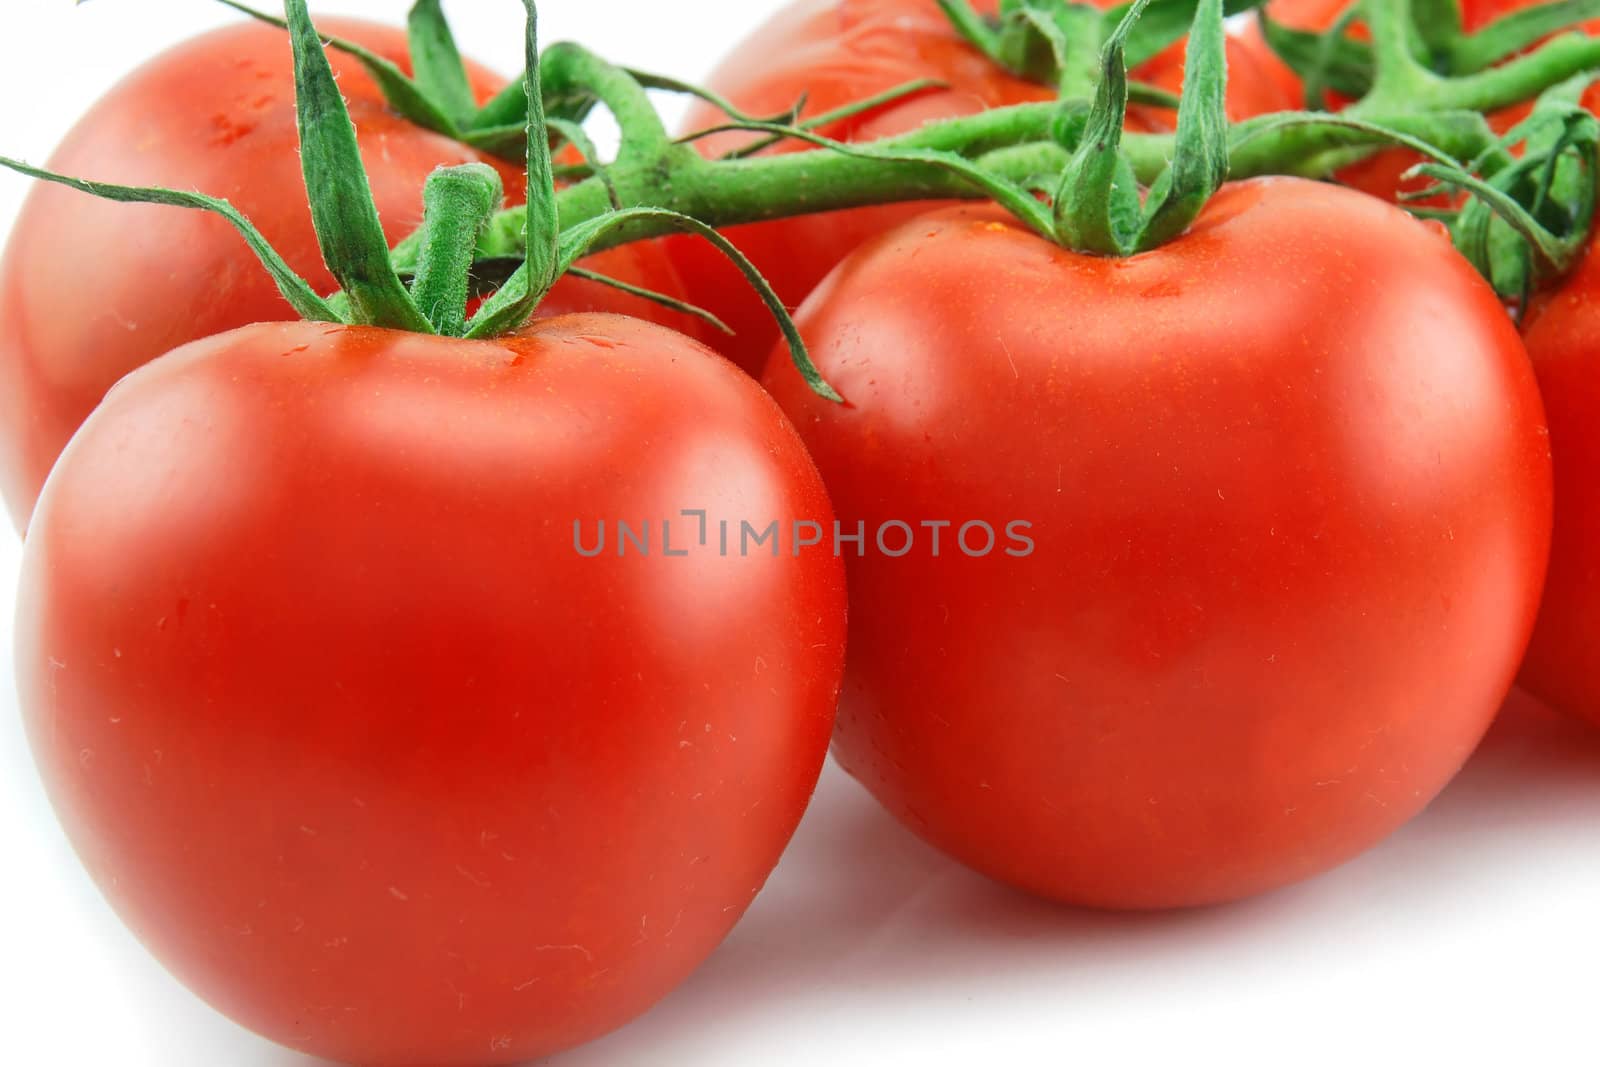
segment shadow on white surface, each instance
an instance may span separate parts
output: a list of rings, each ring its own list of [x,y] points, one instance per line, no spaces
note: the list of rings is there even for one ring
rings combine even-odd
[[[921,1065],[1189,1062],[1195,1048],[1229,1049],[1229,1064],[1326,1063],[1367,1060],[1381,1037],[1385,1062],[1472,1062],[1589,1063],[1593,965],[1600,950],[1600,734],[1571,724],[1518,693],[1467,770],[1425,815],[1369,855],[1311,883],[1239,905],[1180,913],[1120,916],[1061,908],[1004,889],[954,864],[903,829],[832,765],[784,863],[732,937],[690,981],[640,1020],[602,1041],[551,1060],[558,1067],[698,1067],[916,1062]],[[0,841],[30,858],[30,873],[0,878],[0,997],[19,1013],[0,1060],[38,1067],[320,1067],[237,1029],[189,995],[134,943],[80,871],[43,800],[8,693],[9,716],[0,731]]]
[[[882,1062],[873,1051],[916,1050],[921,1062],[964,1063],[1005,1050],[1011,1062],[1037,1062],[1046,1049],[1076,1046],[1131,1049],[1158,1019],[1208,1010],[1237,1015],[1247,1006],[1316,991],[1352,968],[1374,996],[1388,996],[1450,959],[1435,942],[1450,942],[1467,954],[1505,939],[1537,943],[1541,931],[1514,924],[1533,898],[1541,866],[1561,879],[1561,895],[1595,898],[1600,878],[1600,735],[1558,717],[1519,691],[1469,767],[1425,815],[1374,852],[1318,880],[1244,904],[1178,913],[1123,915],[1071,910],[1028,898],[961,869],[899,827],[836,768],[829,768],[818,800],[774,881],[727,944],[693,979],[644,1019],[604,1041],[555,1059],[563,1067],[643,1063],[780,1062]],[[1512,976],[1484,976],[1481,958],[1463,973],[1491,986]],[[1094,1040],[1114,1020],[1128,1028],[1121,1040]],[[1180,1031],[1159,1048],[1181,1056],[1187,1039]],[[1579,878],[1570,861],[1575,852],[1590,860]],[[1412,991],[1404,995],[1423,1017],[1430,1010]],[[1370,974],[1369,963],[1393,968],[1388,976]],[[1411,946],[1391,940],[1405,931],[1417,937]],[[1586,938],[1594,948],[1597,923],[1588,922]]]

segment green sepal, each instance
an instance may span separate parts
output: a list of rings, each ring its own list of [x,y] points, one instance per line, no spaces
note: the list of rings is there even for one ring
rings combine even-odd
[[[1002,46],[1000,34],[995,25],[975,10],[968,0],[936,0],[946,18],[963,38],[985,56],[998,60]]]
[[[627,209],[591,219],[561,234],[558,265],[565,272],[612,230],[642,221],[704,238],[730,259],[756,291],[777,321],[789,347],[794,364],[811,389],[826,399],[842,403],[842,398],[825,380],[812,362],[804,342],[787,308],[760,272],[738,248],[716,229],[689,216],[663,209],[639,207]],[[525,268],[517,273],[522,276],[521,285],[515,276],[502,291],[485,303],[468,328],[468,337],[493,337],[516,327],[517,297],[502,295],[527,285]]]
[[[1425,60],[1432,69],[1439,70],[1445,67],[1450,53],[1465,34],[1460,0],[1410,0],[1413,24],[1418,43],[1425,54]]]
[[[1526,294],[1540,283],[1563,276],[1587,250],[1596,213],[1596,178],[1600,168],[1600,120],[1580,105],[1595,75],[1583,74],[1542,94],[1530,115],[1504,136],[1505,156],[1511,161],[1482,179],[1467,182],[1423,168],[1420,172],[1474,193],[1452,228],[1458,246],[1503,296],[1525,303]],[[1523,144],[1521,158],[1510,159],[1510,147]]]
[[[1057,238],[1069,247],[1091,254],[1118,256],[1129,254],[1139,235],[1139,193],[1130,164],[1120,151],[1128,103],[1127,71],[1123,46],[1126,36],[1152,0],[1135,0],[1107,41],[1102,59],[1102,76],[1084,127],[1081,140],[1061,178],[1054,197],[1053,225]]]
[[[529,104],[525,137],[527,156],[526,208],[522,215],[522,246],[525,257],[524,263],[467,323],[465,336],[472,338],[495,336],[518,329],[532,318],[538,306],[561,273],[560,232],[551,150],[541,88],[541,62],[537,34],[537,12],[534,0],[522,0],[526,11],[524,89]]]
[[[1091,96],[1098,74],[1097,60],[1109,32],[1099,9],[1077,4],[1063,4],[1055,0],[1013,0],[1006,24],[1016,30],[1009,35],[1018,38],[1018,63],[1041,68],[1033,76],[1035,80],[1048,81],[1053,78],[1061,96],[1069,99]],[[1043,52],[1040,59],[1032,58],[1035,52]],[[1007,4],[1002,2],[1002,12],[1007,11]],[[1044,49],[1040,49],[1034,41],[1043,43]]]
[[[519,78],[509,83],[481,107],[467,124],[468,130],[479,130],[506,127],[525,129],[527,93],[523,79]],[[519,155],[525,152],[519,147]]]
[[[1317,109],[1325,108],[1324,88],[1353,99],[1360,98],[1371,90],[1376,74],[1376,62],[1371,45],[1347,37],[1343,32],[1343,22],[1323,34],[1290,29],[1273,20],[1264,9],[1259,15],[1263,35],[1272,51],[1307,84],[1307,105]]]
[[[526,129],[522,124],[465,130],[459,138],[462,142],[484,153],[503,159],[520,159],[526,155]]]
[[[648,288],[629,283],[605,274],[573,265],[567,268],[566,275],[600,284],[676,312],[698,319],[725,335],[734,336],[736,331],[720,318],[708,310],[697,305]]]
[[[1162,245],[1185,232],[1228,177],[1230,127],[1226,107],[1227,67],[1225,18],[1221,0],[1200,0],[1190,34],[1184,82],[1179,111],[1174,158],[1159,187],[1151,192],[1136,250],[1143,251]]]
[[[358,324],[427,333],[433,332],[428,319],[419,311],[391,264],[390,250],[380,222],[362,162],[356,134],[321,41],[311,21],[305,0],[284,0],[295,61],[296,103],[302,168],[314,225],[326,266],[350,297],[353,320]]]
[[[1150,106],[1176,111],[1180,105],[1181,99],[1179,95],[1156,86],[1130,79],[1128,86],[1130,104]]]
[[[526,14],[524,86],[529,105],[526,125],[527,171],[525,247],[533,306],[528,307],[528,314],[560,275],[559,256],[560,230],[551,150],[541,84],[541,62],[537,33],[537,10],[535,0],[524,0]]]
[[[1198,0],[1154,0],[1140,17],[1137,25],[1128,35],[1125,45],[1126,63],[1130,69],[1139,67],[1180,41],[1190,31],[1198,12]],[[1268,0],[1224,0],[1224,13],[1230,17],[1251,12],[1262,7]],[[1132,7],[1131,2],[1103,11],[1103,16],[1108,36]]]
[[[1050,0],[1000,0],[996,52],[991,55],[1002,67],[1020,77],[1048,85],[1058,85],[1064,75],[1060,59],[1077,51],[1076,42],[1070,39],[1082,32],[1098,33],[1098,12],[1094,12],[1092,20],[1085,22],[1077,5]],[[1087,42],[1087,50],[1091,56],[1096,52],[1098,41]],[[1075,21],[1081,28],[1068,26]]]
[[[1108,9],[1086,3],[1061,0],[1002,0],[996,20],[983,17],[971,5],[970,0],[936,0],[955,30],[972,46],[1012,74],[1058,88],[1071,68],[1093,69],[1109,37],[1122,24],[1133,5],[1131,1]],[[1197,0],[1152,0],[1136,28],[1129,32],[1124,45],[1127,67],[1138,67],[1180,41],[1188,31],[1195,16]],[[1246,13],[1262,6],[1267,0],[1226,0],[1225,9],[1229,16]]]
[[[393,62],[352,41],[340,37],[324,35],[322,39],[327,46],[351,56],[361,62],[378,87],[388,105],[407,120],[425,129],[458,139],[461,133],[449,116],[409,77]],[[249,17],[285,30],[290,27],[284,19],[258,10],[236,0],[216,0],[221,4]]]
[[[439,0],[416,0],[408,15],[408,40],[414,81],[421,91],[459,129],[472,120],[478,108],[466,68]]]
[[[330,301],[326,301],[283,260],[251,222],[226,200],[190,192],[151,187],[131,187],[65,176],[0,156],[0,166],[30,177],[61,185],[110,201],[162,205],[207,211],[228,221],[238,232],[271,275],[279,291],[295,312],[308,321],[341,323],[349,321]]]

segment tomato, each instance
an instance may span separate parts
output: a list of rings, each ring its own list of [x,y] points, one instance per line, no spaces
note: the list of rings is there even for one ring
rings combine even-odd
[[[1298,110],[1301,96],[1286,89],[1260,51],[1237,34],[1230,33],[1226,45],[1228,72],[1227,112],[1230,120],[1236,122],[1273,112]],[[1174,45],[1139,68],[1133,75],[1141,81],[1176,94],[1182,91],[1187,45],[1185,41]],[[1145,132],[1161,132],[1176,129],[1176,111],[1135,106],[1130,111],[1130,127]],[[1094,0],[1096,6],[1111,7],[1121,0]]]
[[[746,39],[709,79],[709,86],[751,114],[780,114],[804,97],[808,116],[828,112],[917,80],[932,79],[946,85],[818,131],[840,140],[866,141],[910,132],[925,124],[1003,106],[1053,99],[1052,89],[1008,75],[962,39],[932,0],[797,0]],[[838,261],[860,244],[930,208],[928,203],[859,208],[727,229],[728,236],[754,261],[786,303],[797,305]],[[741,366],[758,374],[779,333],[769,314],[732,268],[702,242],[675,238],[668,242],[694,303],[712,310],[736,330],[734,338],[709,340]],[[1268,79],[1253,77],[1255,58],[1240,56],[1229,94],[1235,119],[1292,105]],[[1182,83],[1182,46],[1138,73],[1174,90]],[[726,116],[708,104],[693,108],[683,128],[697,131],[727,122]],[[731,132],[697,142],[706,155],[718,155],[748,141],[749,135]],[[1173,116],[1152,108],[1134,111],[1134,126],[1145,129],[1170,128]],[[773,151],[806,151],[810,146],[791,140]],[[974,5],[992,13],[994,3]]]
[[[1265,179],[1224,187],[1188,234],[1154,252],[1119,261],[1062,251],[993,208],[946,209],[877,239],[843,262],[802,307],[798,320],[819,365],[848,403],[812,402],[793,371],[772,360],[763,381],[800,428],[848,532],[865,524],[867,553],[845,546],[852,630],[835,752],[841,763],[912,829],[965,863],[1006,882],[1061,901],[1122,909],[1231,901],[1306,877],[1360,853],[1417,813],[1463,765],[1508,691],[1534,621],[1551,530],[1551,466],[1539,396],[1519,337],[1490,290],[1437,229],[1351,190],[1295,179]]]
[[[1379,152],[1338,172],[1338,182],[1396,203],[1402,195],[1430,187],[1431,179],[1403,177],[1422,158],[1405,148]],[[1319,31],[1328,29],[1349,6],[1348,0],[1271,0],[1265,10],[1274,20],[1292,29]],[[1257,63],[1292,97],[1296,108],[1304,105],[1305,92],[1299,77],[1271,51],[1257,23],[1251,22],[1242,39]],[[1541,0],[1462,0],[1463,27],[1469,32],[1479,30],[1500,16],[1534,5]],[[1530,113],[1531,104],[1526,104],[1490,116],[1492,126],[1500,133],[1507,132]],[[1592,89],[1584,98],[1585,107],[1600,109],[1600,89]],[[1585,32],[1600,33],[1600,19],[1584,23]],[[1424,201],[1425,206],[1445,206],[1442,197]],[[1355,36],[1365,38],[1365,26],[1353,26]],[[1331,102],[1338,104],[1347,103],[1337,97]]]
[[[825,756],[842,667],[844,596],[840,563],[830,553],[721,555],[679,509],[703,508],[708,519],[831,518],[823,486],[791,426],[753,381],[696,343],[656,325],[611,315],[551,319],[516,337],[483,343],[305,323],[260,324],[189,345],[128,376],[85,423],[49,480],[26,545],[17,625],[19,690],[37,763],[75,847],[111,902],[155,954],[218,1009],[280,1043],[343,1062],[380,1065],[506,1063],[543,1055],[614,1028],[671,989],[721,940],[765,881],[805,807]],[[582,557],[599,521],[671,520],[680,559],[636,552]]]
[[[95,201],[69,189],[40,185],[32,192],[15,225],[0,272],[0,486],[18,529],[25,527],[44,479],[71,434],[119,377],[175,346],[248,323],[294,317],[247,247],[226,222],[203,214]],[[123,183],[195,189],[229,199],[251,219],[296,270],[325,292],[335,287],[320,258],[302,186],[297,145],[290,46],[283,32],[252,22],[201,36],[156,58],[118,85],[78,123],[49,162],[54,171]],[[329,52],[357,126],[377,205],[391,241],[406,236],[421,222],[421,185],[435,167],[480,159],[478,152],[414,126],[390,111],[361,65],[337,52]],[[586,281],[568,280],[551,296],[550,310],[626,310],[680,326],[692,320]],[[660,248],[636,246],[590,264],[629,281],[682,295],[675,273]],[[404,32],[362,22],[328,19],[323,29],[359,41],[404,66],[407,56]],[[526,183],[518,169],[500,163],[509,196],[519,201]],[[502,85],[501,79],[473,67],[474,89],[485,98]]]
[[[1600,492],[1595,473],[1600,470],[1600,282],[1600,257],[1592,248],[1586,260],[1560,290],[1537,303],[1524,334],[1548,413],[1558,506],[1548,581],[1541,611],[1522,674],[1522,684],[1556,708],[1600,726],[1600,565],[1595,556],[1600,542]]]

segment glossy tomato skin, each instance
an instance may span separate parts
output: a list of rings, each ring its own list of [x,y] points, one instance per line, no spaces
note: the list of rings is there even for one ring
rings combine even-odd
[[[72,190],[40,184],[33,190],[14,227],[0,270],[0,487],[17,528],[25,528],[44,478],[73,432],[119,377],[176,346],[248,323],[296,318],[246,246],[226,222],[197,212],[99,201]],[[299,173],[290,47],[284,33],[251,22],[200,36],[150,61],[109,92],[72,130],[48,163],[59,172],[121,183],[192,189],[227,198],[253,221],[293,267],[325,293],[335,286],[321,262]],[[434,167],[484,159],[464,145],[415,127],[387,109],[376,87],[358,63],[336,51],[329,54],[356,124],[380,216],[392,242],[410,234],[421,220],[421,186]],[[548,306],[553,310],[626,310],[677,325],[685,318],[581,280],[564,281]],[[595,265],[631,281],[681,295],[675,272],[659,247],[613,253]],[[324,31],[356,40],[403,66],[408,65],[404,31],[351,20],[318,20]],[[518,168],[488,158],[501,170],[510,200],[520,201],[526,183]],[[503,80],[474,66],[472,83],[481,99],[498,90]]]
[[[280,1043],[343,1062],[381,1065],[518,1063],[591,1038],[628,1020],[673,987],[723,938],[765,880],[803,812],[826,752],[842,668],[844,601],[840,563],[829,554],[723,556],[694,544],[689,519],[674,525],[677,557],[626,555],[579,556],[572,523],[637,522],[704,508],[710,517],[829,518],[824,488],[791,427],[754,382],[693,341],[639,320],[590,315],[554,319],[513,340],[466,342],[306,324],[257,325],[185,347],[124,379],[76,436],[49,481],[26,546],[17,628],[19,685],[31,740],[49,792],[83,861],[124,919],[164,963],[222,1012]]]
[[[806,117],[828,112],[917,80],[933,80],[945,85],[820,131],[840,140],[865,141],[911,132],[926,124],[1009,105],[1053,99],[1053,89],[1011,76],[965,43],[933,0],[797,0],[740,44],[710,77],[707,84],[750,114],[781,114],[804,97]],[[932,206],[924,202],[839,211],[727,229],[728,236],[752,259],[790,307],[799,304],[841,258],[867,240],[908,220]],[[708,339],[745,369],[758,374],[779,332],[772,318],[734,269],[702,242],[675,237],[668,243],[694,302],[717,313],[737,331],[731,339]],[[1257,57],[1230,45],[1236,68],[1230,88],[1230,111],[1236,120],[1291,105],[1269,76],[1256,74]],[[1183,48],[1177,46],[1137,74],[1175,91],[1181,85]],[[691,110],[684,131],[710,128],[726,121],[724,114],[707,104]],[[1131,123],[1144,131],[1171,128],[1174,116],[1154,109],[1137,109]],[[748,135],[735,133],[706,138],[697,144],[708,155],[717,155],[748,141]],[[791,140],[774,151],[805,151],[810,147]],[[986,13],[994,11],[993,2],[973,5]]]
[[[1600,726],[1600,571],[1595,552],[1600,544],[1600,418],[1600,256],[1592,249],[1577,273],[1558,290],[1536,306],[1524,335],[1542,391],[1551,433],[1557,506],[1549,574],[1542,607],[1521,677],[1524,686],[1556,708]]]
[[[803,306],[798,319],[820,366],[847,404],[813,404],[782,360],[770,363],[764,383],[794,419],[823,473],[841,523],[952,522],[936,559],[928,532],[905,558],[846,554],[853,616],[836,757],[909,827],[962,861],[1003,881],[1060,901],[1114,908],[1153,908],[1230,901],[1305,878],[1362,852],[1418,812],[1461,767],[1507,693],[1532,626],[1548,549],[1551,515],[1550,460],[1540,402],[1523,347],[1493,294],[1435,231],[1389,205],[1334,186],[1275,178],[1225,187],[1190,233],[1161,250],[1121,261],[1076,255],[1045,243],[993,209],[952,209],[911,223],[849,257]],[[953,538],[963,522],[1026,523],[1033,552],[969,557]]]

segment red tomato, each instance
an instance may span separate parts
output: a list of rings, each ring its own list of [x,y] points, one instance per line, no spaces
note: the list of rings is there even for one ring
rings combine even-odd
[[[1600,257],[1592,250],[1584,263],[1559,291],[1537,303],[1524,335],[1548,412],[1558,505],[1547,588],[1522,675],[1523,684],[1553,706],[1600,726],[1600,562],[1595,554],[1600,543],[1600,418]]]
[[[807,116],[828,112],[916,80],[934,79],[947,85],[818,132],[840,140],[866,141],[910,132],[930,122],[973,114],[986,109],[1054,98],[1052,89],[1010,76],[962,40],[933,0],[797,0],[743,42],[711,77],[708,85],[751,114],[779,114],[805,97]],[[727,235],[754,261],[786,302],[796,306],[838,261],[860,244],[928,209],[929,203],[858,209],[730,228]],[[711,342],[746,370],[758,373],[779,333],[770,315],[733,269],[702,242],[673,237],[668,243],[694,302],[715,312],[737,331],[732,339],[710,338]],[[1268,78],[1251,74],[1258,59],[1240,54],[1229,94],[1234,118],[1292,106]],[[1182,82],[1182,49],[1180,45],[1138,74],[1175,90]],[[717,109],[703,104],[690,112],[685,130],[703,129],[728,121]],[[701,140],[698,147],[715,156],[748,141],[748,134],[728,134]],[[1147,129],[1170,128],[1173,116],[1153,108],[1136,111],[1134,125]],[[805,151],[810,147],[791,140],[773,151]],[[976,7],[993,11],[993,2]]]
[[[1378,153],[1339,171],[1335,178],[1341,183],[1387,200],[1398,201],[1401,195],[1430,187],[1431,179],[1402,178],[1422,158],[1407,149],[1395,149]],[[1328,29],[1349,6],[1349,0],[1272,0],[1265,10],[1276,21],[1292,29],[1319,31]],[[1290,95],[1296,108],[1304,106],[1305,90],[1298,76],[1271,51],[1257,23],[1251,22],[1242,39],[1262,69]],[[1477,31],[1502,15],[1533,5],[1541,0],[1461,0],[1464,27],[1468,32]],[[1530,113],[1530,103],[1489,116],[1497,131],[1505,133]],[[1600,89],[1594,89],[1584,98],[1586,107],[1600,109]],[[1600,19],[1583,24],[1587,32],[1600,34]],[[1353,26],[1354,36],[1366,38],[1365,26]],[[1428,206],[1441,206],[1442,199],[1426,201]]]
[[[41,484],[70,436],[118,378],[175,346],[249,323],[294,317],[244,243],[224,221],[194,212],[101,202],[62,187],[41,185],[33,191],[15,226],[0,272],[0,485],[17,527],[25,527]],[[313,285],[326,292],[335,286],[321,262],[300,177],[289,42],[276,28],[249,23],[201,36],[158,57],[124,80],[79,122],[49,162],[56,171],[117,182],[195,189],[230,199]],[[405,236],[420,223],[422,182],[435,167],[477,160],[480,154],[452,140],[421,130],[391,112],[361,65],[337,52],[329,53],[356,123],[381,217],[392,241]],[[553,295],[548,311],[627,310],[679,326],[691,320],[588,282],[568,280]],[[629,281],[682,295],[676,275],[660,248],[635,246],[592,264]],[[320,25],[406,65],[405,34],[397,29],[330,18]],[[499,162],[510,198],[520,201],[525,180],[517,169]],[[504,82],[474,67],[474,87],[485,99]]]
[[[1119,261],[1062,251],[993,209],[951,209],[908,224],[856,252],[807,300],[798,319],[821,368],[848,403],[812,402],[793,370],[772,360],[764,382],[801,429],[845,527],[948,522],[937,556],[927,527],[904,558],[847,551],[852,628],[835,754],[906,824],[971,867],[1047,897],[1088,905],[1139,909],[1227,901],[1290,883],[1357,855],[1417,813],[1462,766],[1506,694],[1529,636],[1543,578],[1551,521],[1550,459],[1538,393],[1520,340],[1492,292],[1437,230],[1351,191],[1290,178],[1226,186],[1188,235],[1157,251]],[[997,548],[973,559],[958,540],[961,524],[979,522],[997,531]],[[1019,559],[1005,527],[1018,521],[1036,548]],[[975,527],[964,544],[979,552],[987,538]]]
[[[303,323],[257,325],[189,345],[127,377],[88,420],[50,478],[26,544],[17,629],[19,687],[36,759],[81,858],[124,919],[160,959],[222,1012],[280,1043],[343,1062],[379,1065],[516,1063],[589,1039],[628,1020],[673,987],[721,940],[763,884],[806,806],[826,752],[842,667],[844,590],[841,564],[828,553],[741,556],[694,545],[695,521],[675,518],[676,559],[638,554],[579,556],[573,522],[592,549],[598,520],[660,521],[700,507],[709,519],[831,518],[823,486],[791,426],[755,383],[693,341],[658,326],[612,315],[552,319],[515,338],[480,343]]]
[[[1238,35],[1230,34],[1227,41],[1228,79],[1227,109],[1230,120],[1236,122],[1272,112],[1298,110],[1301,96],[1286,90],[1260,51]],[[1133,75],[1140,80],[1176,94],[1181,91],[1184,77],[1187,45],[1186,41],[1174,45],[1139,68]],[[1176,129],[1176,111],[1144,107],[1130,109],[1130,123],[1133,128],[1151,132]],[[1097,6],[1111,7],[1122,0],[1092,0]]]

